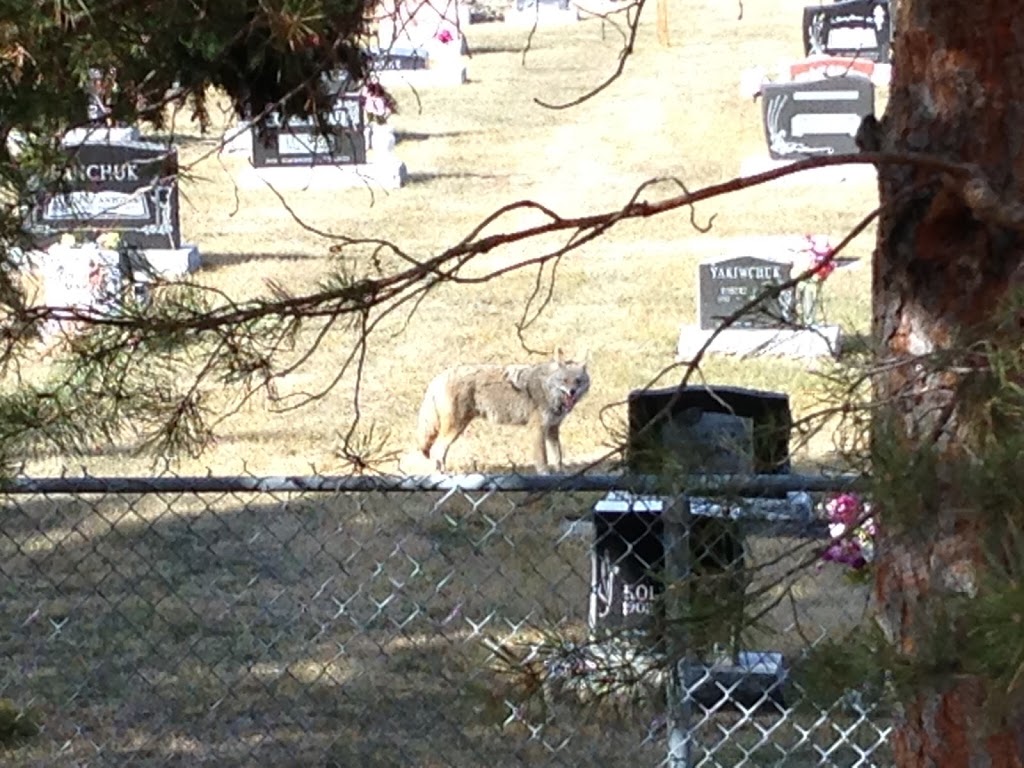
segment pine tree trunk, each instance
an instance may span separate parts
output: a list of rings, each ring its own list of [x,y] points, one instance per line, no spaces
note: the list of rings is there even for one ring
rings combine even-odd
[[[897,766],[1024,768],[1024,716],[1012,707],[995,715],[984,707],[992,683],[946,656],[935,668],[935,637],[954,643],[963,629],[942,612],[944,599],[976,599],[984,590],[985,524],[956,477],[955,467],[964,461],[973,427],[964,396],[969,376],[960,366],[919,364],[888,365],[876,381],[876,396],[885,406],[875,420],[875,463],[878,468],[884,441],[894,441],[907,455],[934,447],[932,463],[922,464],[898,503],[882,501],[880,512],[882,530],[875,588],[883,624],[899,656],[915,670],[932,665],[904,690],[904,711],[893,742]],[[975,163],[1003,201],[1024,200],[1024,7],[1019,0],[893,0],[896,29],[892,89],[880,136],[883,150],[926,152],[956,163]],[[989,321],[1006,292],[1019,280],[1013,273],[1024,263],[1024,240],[1020,233],[976,218],[952,189],[937,182],[906,198],[908,189],[935,176],[934,171],[885,165],[879,169],[881,201],[897,203],[881,215],[873,278],[874,332],[881,354],[888,362],[909,360],[957,345],[965,332]],[[882,472],[881,483],[901,481]]]

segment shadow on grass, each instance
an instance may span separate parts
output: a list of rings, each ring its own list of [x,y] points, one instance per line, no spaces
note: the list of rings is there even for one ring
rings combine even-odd
[[[463,131],[421,132],[409,131],[396,131],[395,134],[396,143],[413,142],[419,142],[441,138],[452,138],[471,134],[473,132]]]
[[[870,334],[859,332],[844,332],[842,336],[838,359],[848,361],[855,358],[870,355],[874,346],[874,342]]]
[[[323,258],[322,254],[307,252],[252,253],[254,252],[239,253],[201,252],[201,267],[204,272],[235,266],[243,265],[262,260],[269,260],[290,262],[309,261],[319,260]]]
[[[525,728],[511,740],[499,728],[508,714],[482,665],[481,633],[506,634],[526,619],[582,622],[586,607],[585,548],[562,543],[533,516],[488,493],[391,495],[118,495],[5,497],[0,526],[0,601],[14,628],[0,636],[0,652],[9,664],[0,682],[0,698],[31,702],[43,711],[44,734],[5,755],[4,766],[29,766],[52,757],[98,765],[266,765],[430,765],[443,754],[446,766],[519,765],[518,753],[530,738]]]
[[[525,46],[523,45],[485,45],[477,46],[471,45],[469,51],[470,56],[493,54],[521,53]]]
[[[220,135],[216,135],[212,132],[205,136],[159,133],[146,135],[143,140],[167,144],[172,143],[176,146],[185,148],[190,147],[208,147],[213,148],[221,145],[222,139]]]
[[[0,637],[0,653],[7,662],[0,680],[0,698],[31,703],[42,712],[44,733],[3,755],[5,767],[58,764],[169,766],[476,766],[655,764],[664,757],[664,735],[650,735],[649,720],[561,702],[556,719],[537,731],[544,711],[526,711],[527,723],[515,716],[521,693],[490,669],[482,638],[531,637],[531,625],[585,636],[589,594],[590,542],[561,535],[561,519],[587,513],[601,493],[517,494],[427,492],[383,494],[173,494],[6,497],[0,511],[0,604],[11,621]],[[742,758],[762,734],[752,729],[735,744],[723,744],[715,755]],[[833,732],[808,722],[800,743],[829,744]]]
[[[457,173],[435,172],[414,172],[408,174],[407,181],[407,185],[424,184],[439,180],[450,179],[504,179],[505,176],[497,174],[491,174],[469,173],[461,172]]]

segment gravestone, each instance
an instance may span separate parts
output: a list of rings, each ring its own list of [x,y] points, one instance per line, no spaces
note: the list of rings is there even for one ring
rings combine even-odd
[[[762,88],[762,115],[765,134],[770,156],[774,160],[792,161],[815,157],[859,152],[854,139],[864,117],[874,113],[874,84],[869,80],[856,74],[807,82],[765,83]]]
[[[122,137],[102,129],[70,135],[61,146],[68,155],[59,187],[42,190],[28,217],[28,230],[35,235],[38,247],[44,248],[56,241],[62,234],[70,233],[86,238],[94,238],[103,232],[117,232],[126,246],[139,249],[178,249],[182,247],[180,228],[177,177],[177,150],[172,146]]]
[[[427,69],[429,53],[425,48],[406,48],[393,46],[384,50],[373,50],[369,52],[371,71],[378,72],[420,70]]]
[[[890,6],[888,0],[843,0],[832,4],[805,7],[803,11],[803,34],[805,54],[824,54],[863,58],[882,63],[889,63],[892,38]]]
[[[631,392],[628,399],[629,431],[625,459],[631,472],[653,474],[784,472],[789,469],[789,438],[792,422],[787,395],[730,387],[688,387]],[[626,630],[655,632],[648,640],[656,649],[662,640],[657,629],[662,607],[658,598],[663,592],[664,551],[662,518],[667,500],[613,492],[595,505],[590,614],[590,629],[598,635],[616,634]],[[742,614],[743,574],[743,548],[737,522],[714,513],[701,513],[709,507],[692,503],[688,535],[691,567],[697,578],[691,586],[691,600],[698,614],[724,613],[724,620],[716,626],[696,626],[691,634],[694,648],[706,654],[715,645],[733,647]]]
[[[382,66],[374,66],[378,81],[385,86],[400,84],[415,86],[460,85],[467,81],[465,57],[469,50],[464,30],[469,24],[469,5],[458,0],[383,0],[375,9],[373,57],[383,60]]]
[[[256,168],[268,168],[294,166],[353,165],[366,163],[365,121],[359,95],[345,95],[338,96],[334,110],[328,115],[323,125],[311,117],[290,116],[284,121],[279,113],[273,113],[252,125],[252,162]]]
[[[644,474],[656,474],[665,467],[666,455],[687,458],[693,448],[687,437],[696,430],[696,444],[706,450],[726,450],[735,456],[736,468],[730,471],[752,471],[759,474],[777,474],[790,472],[789,448],[792,419],[788,394],[728,386],[688,386],[639,390],[630,394],[628,400],[629,431],[626,447],[626,461],[631,470]],[[716,435],[723,425],[707,418],[714,415],[737,417],[751,424],[750,443],[739,445],[736,438],[744,433],[736,431],[724,440]],[[719,463],[715,468],[726,473],[731,469]]]
[[[792,263],[749,256],[721,259],[700,264],[698,268],[699,300],[698,318],[701,330],[718,328],[724,319],[739,311],[771,286],[785,283],[791,279]],[[789,288],[775,297],[763,300],[760,305],[739,317],[730,327],[737,328],[784,328],[792,321],[793,289]]]
[[[806,238],[769,237],[739,238],[729,250],[734,254],[702,261],[698,266],[697,320],[680,324],[676,361],[689,363],[699,355],[720,353],[745,356],[772,355],[796,358],[835,357],[840,351],[841,327],[828,322],[819,292],[805,284],[778,289],[772,296],[771,286],[783,284],[813,268]],[[757,303],[727,327],[723,325],[724,320],[743,310],[756,299]],[[797,258],[802,260],[801,266],[793,266]],[[806,298],[817,298],[809,305]],[[796,249],[793,244],[798,242],[803,246]],[[755,258],[751,253],[764,254]]]
[[[689,548],[688,566],[692,576],[687,593],[689,615],[698,619],[682,627],[665,624],[664,585],[665,549],[663,516],[671,499],[612,492],[595,505],[589,624],[595,638],[630,638],[637,652],[658,654],[666,650],[667,632],[684,632],[686,659],[678,672],[690,698],[707,708],[779,711],[784,706],[783,691],[786,674],[780,654],[740,651],[737,634],[742,625],[745,589],[744,550],[739,528],[743,513],[737,508],[725,511],[703,499],[691,498],[687,540]],[[733,387],[688,387],[632,391],[628,398],[629,426],[626,460],[630,470],[647,474],[669,471],[696,471],[694,462],[708,462],[703,471],[779,473],[789,472],[789,436],[793,424],[787,395]],[[790,514],[794,505],[790,497],[758,500]],[[800,512],[809,519],[812,511],[808,499]]]

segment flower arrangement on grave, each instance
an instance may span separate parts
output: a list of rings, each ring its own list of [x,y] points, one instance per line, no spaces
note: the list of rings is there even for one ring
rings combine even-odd
[[[823,284],[835,270],[834,251],[827,236],[806,234],[805,239],[806,243],[803,252],[810,255],[810,268],[815,279],[809,284],[802,285],[799,290],[800,296],[800,319],[804,325],[812,325],[821,318],[823,306],[821,291]]]
[[[398,112],[397,102],[379,83],[369,82],[364,85],[361,94],[363,108],[368,122],[381,125],[386,124],[389,118]]]
[[[847,567],[846,576],[853,582],[861,583],[869,579],[875,552],[874,544],[877,533],[877,527],[872,515],[870,504],[854,493],[843,493],[829,499],[824,505],[824,512],[829,525],[831,541],[821,554],[822,563],[832,563]]]

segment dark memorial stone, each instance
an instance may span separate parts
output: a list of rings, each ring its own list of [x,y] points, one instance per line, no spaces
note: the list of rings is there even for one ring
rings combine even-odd
[[[628,396],[629,430],[626,461],[632,472],[651,474],[703,472],[788,472],[789,434],[792,422],[787,395],[728,387],[689,387],[658,390],[637,390]],[[639,630],[648,633],[650,647],[658,649],[665,633],[656,627],[663,618],[664,524],[665,499],[612,493],[594,507],[595,538],[592,556],[590,627],[597,635]],[[742,617],[745,586],[743,545],[736,520],[693,512],[688,530],[689,564],[694,577],[689,590],[691,615],[711,619],[694,623],[688,631],[692,652],[705,658],[715,646],[734,649]]]
[[[859,152],[854,139],[864,117],[874,113],[874,84],[866,78],[853,75],[805,82],[766,83],[762,88],[762,115],[766,139],[771,158],[777,160],[797,160],[820,156]]]
[[[632,471],[642,474],[659,474],[666,466],[692,460],[692,446],[680,442],[687,430],[701,423],[708,414],[725,414],[750,420],[752,428],[752,471],[758,474],[774,474],[790,472],[789,443],[793,423],[787,394],[734,387],[687,386],[633,391],[628,398],[629,434],[626,447],[626,461]]]
[[[93,239],[103,232],[117,232],[126,247],[173,249],[181,246],[177,176],[177,153],[175,148],[151,142],[133,141],[86,141],[63,146],[68,158],[61,183],[40,193],[28,217],[28,230],[37,236],[37,247],[45,248],[66,232]]]
[[[336,106],[324,125],[308,117],[290,117],[284,125],[279,115],[272,114],[253,125],[253,166],[260,167],[347,165],[366,163],[365,123],[361,103],[357,95],[339,94]]]
[[[892,37],[892,24],[888,0],[844,0],[833,4],[805,7],[803,11],[803,32],[805,55],[824,54],[863,58],[882,63],[889,63]]]
[[[373,71],[397,71],[422,70],[427,68],[428,52],[422,49],[414,48],[401,48],[393,46],[389,49],[370,52],[370,66]]]
[[[724,319],[739,311],[771,286],[785,283],[791,279],[792,263],[754,257],[739,257],[703,263],[699,267],[699,323],[701,329],[710,330],[718,327]],[[794,288],[789,288],[772,298],[767,298],[732,323],[731,328],[784,328],[792,322]]]

